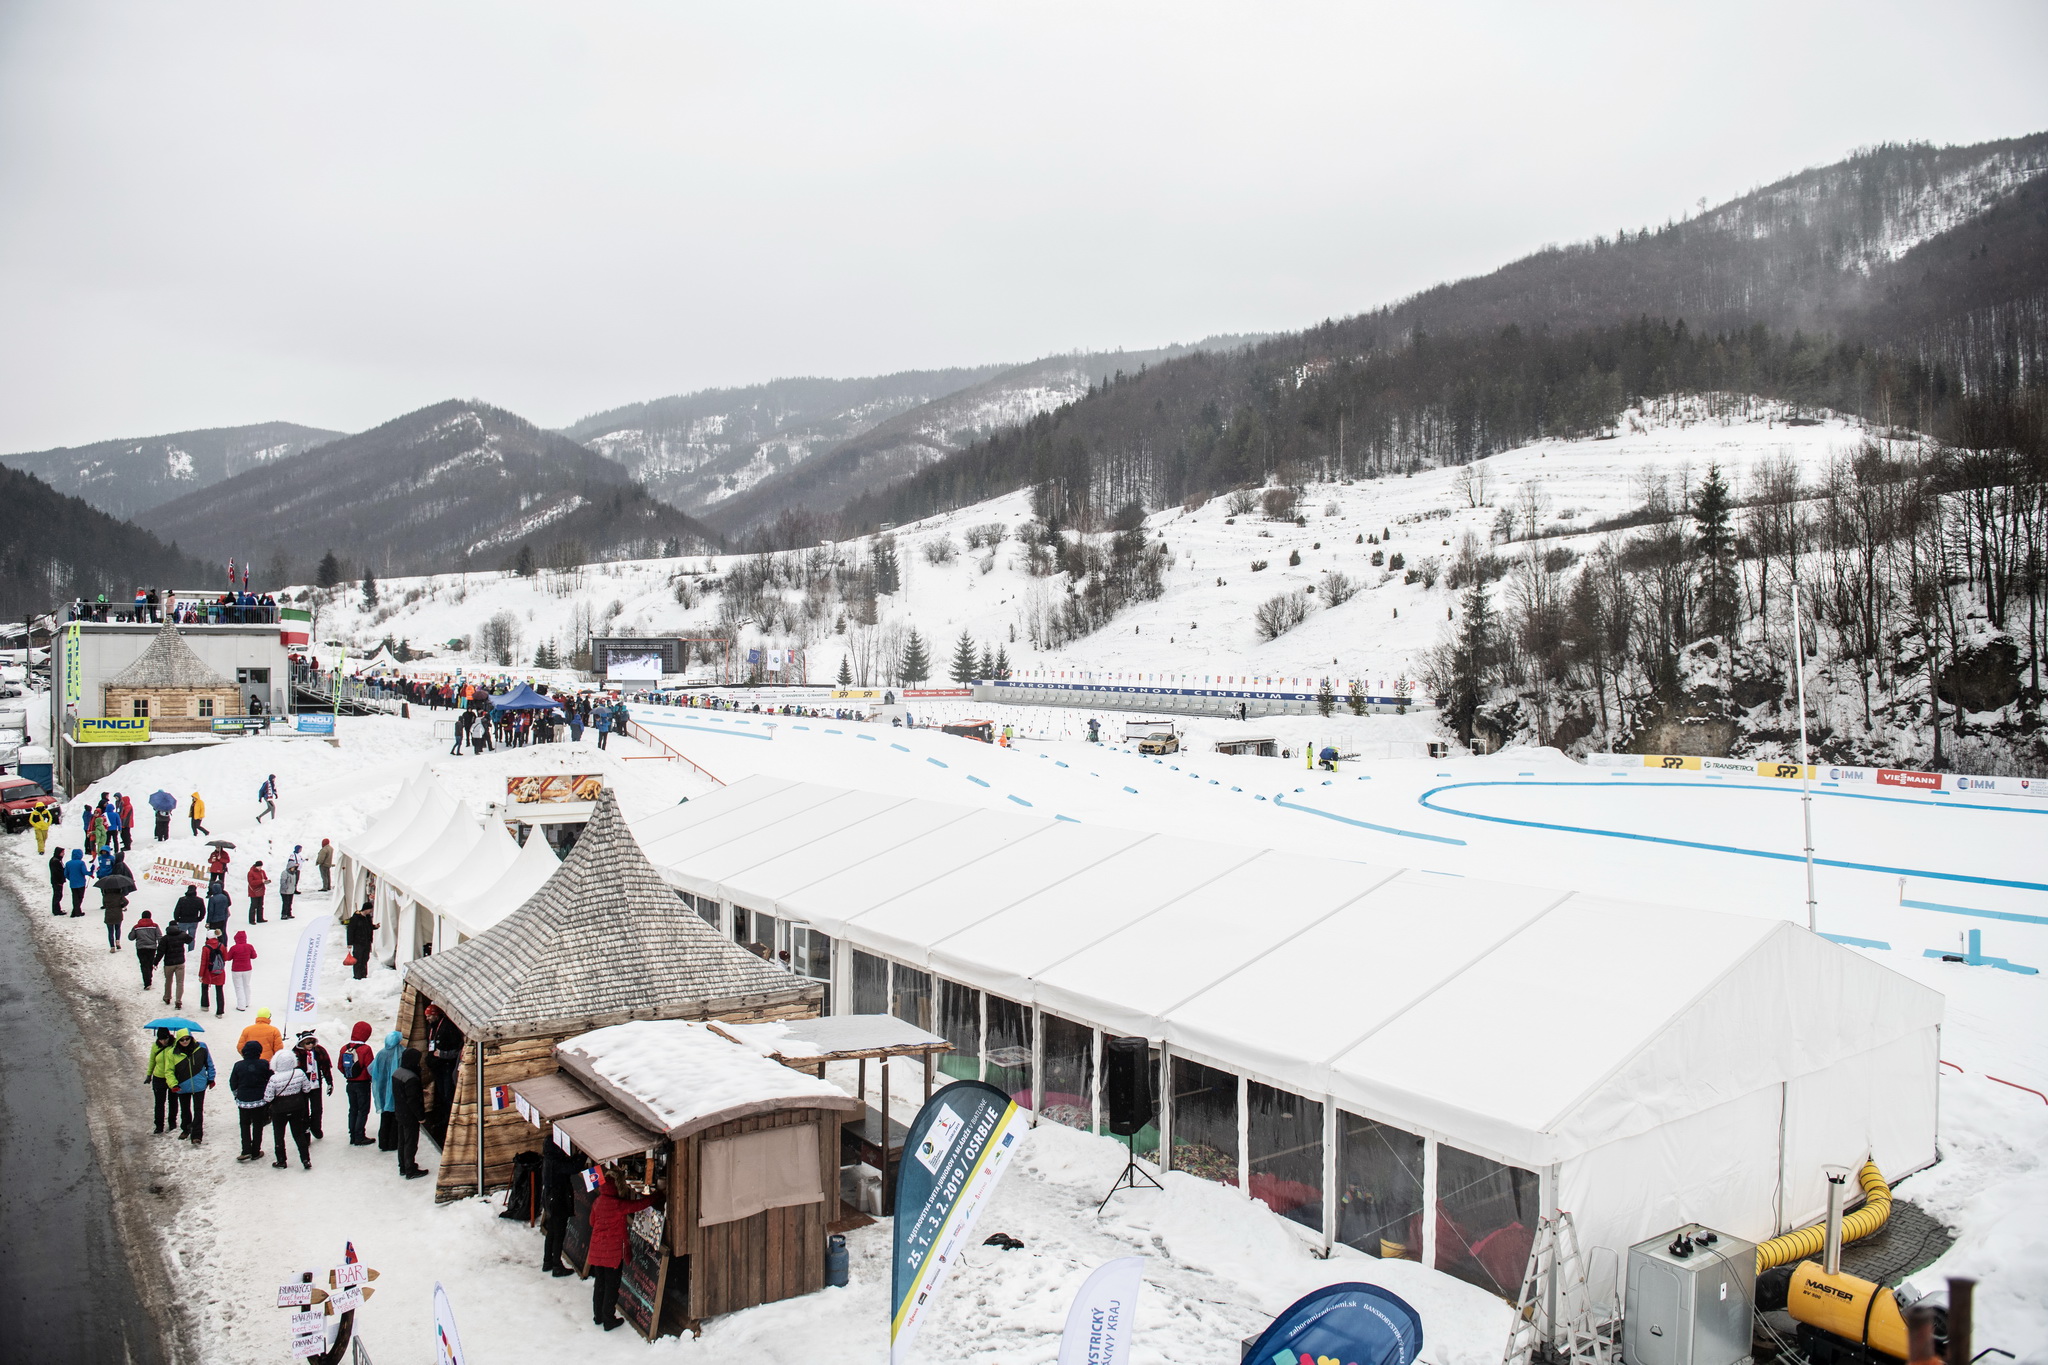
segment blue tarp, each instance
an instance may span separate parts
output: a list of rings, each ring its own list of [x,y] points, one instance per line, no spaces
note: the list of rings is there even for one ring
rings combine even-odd
[[[535,691],[530,685],[522,683],[506,694],[490,696],[493,709],[506,710],[536,710],[562,707],[562,703],[557,699],[545,696]]]

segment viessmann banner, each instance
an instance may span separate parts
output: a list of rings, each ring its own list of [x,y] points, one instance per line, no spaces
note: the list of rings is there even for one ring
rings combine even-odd
[[[928,1100],[907,1133],[896,1187],[892,1284],[891,1365],[905,1365],[925,1312],[970,1240],[974,1223],[990,1199],[1025,1130],[1025,1115],[1002,1091],[981,1081],[958,1081],[943,1088]]]

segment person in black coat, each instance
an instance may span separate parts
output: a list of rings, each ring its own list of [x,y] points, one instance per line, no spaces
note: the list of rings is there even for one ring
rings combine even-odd
[[[361,980],[367,977],[377,927],[372,916],[372,902],[367,899],[346,923],[346,938],[353,961],[354,979]]]
[[[67,882],[65,867],[65,848],[58,847],[53,850],[48,863],[49,873],[53,891],[53,900],[52,911],[53,915],[63,915],[62,899]]]
[[[574,1205],[573,1178],[582,1164],[578,1158],[564,1151],[552,1140],[542,1144],[540,1175],[540,1195],[544,1236],[542,1269],[558,1278],[576,1273],[574,1268],[562,1264],[561,1253]]]
[[[429,1027],[427,1061],[434,1083],[433,1105],[428,1129],[441,1141],[445,1141],[446,1126],[452,1111],[457,1073],[466,1038],[462,1031],[439,1006],[429,1005],[427,1017]]]
[[[317,1081],[308,1101],[308,1125],[313,1139],[324,1139],[322,1086],[327,1096],[332,1096],[334,1089],[334,1071],[331,1055],[317,1040],[313,1030],[304,1030],[298,1036],[292,1048],[300,1059],[300,1066]]]
[[[183,894],[174,905],[172,919],[173,924],[195,925],[204,920],[206,916],[205,902],[198,894],[194,885],[188,883]],[[197,941],[197,932],[188,935],[189,941]]]
[[[408,1179],[423,1177],[428,1173],[416,1164],[420,1128],[425,1116],[424,1099],[420,1075],[421,1055],[418,1049],[407,1048],[401,1055],[399,1068],[392,1073],[392,1093],[398,1131],[397,1159],[401,1175]]]
[[[273,1073],[271,1065],[262,1059],[260,1043],[252,1040],[242,1045],[241,1058],[230,1071],[229,1084],[238,1109],[241,1145],[238,1161],[260,1160],[263,1154],[263,1133],[270,1119],[266,1090]]]

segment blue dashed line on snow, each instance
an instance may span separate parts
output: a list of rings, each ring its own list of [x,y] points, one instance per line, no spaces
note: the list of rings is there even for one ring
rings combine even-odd
[[[1129,786],[1124,786],[1123,790],[1128,793],[1133,794],[1138,794],[1137,789]]]
[[[907,746],[892,742],[890,746],[892,748],[906,753],[910,752]]]
[[[1006,798],[1022,806],[1031,807],[1033,803],[1013,794]]]
[[[989,783],[973,775],[965,775],[967,780],[985,788],[989,787]]]
[[[1287,802],[1283,796],[1275,796],[1275,804],[1283,808],[1310,814],[1354,826],[1392,835],[1445,844],[1464,846],[1466,841],[1452,837],[1442,836],[1381,825],[1321,810],[1305,804]]]
[[[931,764],[943,768],[949,767],[949,765],[935,758],[928,757],[926,761]]]

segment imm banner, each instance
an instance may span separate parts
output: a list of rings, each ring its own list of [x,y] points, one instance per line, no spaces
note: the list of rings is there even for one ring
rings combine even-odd
[[[984,1209],[1026,1130],[1025,1116],[1003,1091],[980,1081],[958,1081],[943,1088],[926,1103],[907,1133],[896,1185],[892,1279],[891,1363],[897,1365],[907,1361],[924,1313],[969,1242],[974,1223]]]

